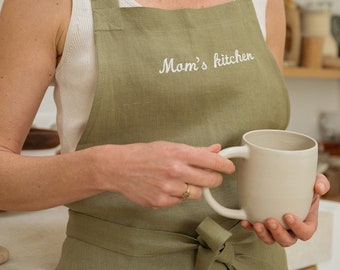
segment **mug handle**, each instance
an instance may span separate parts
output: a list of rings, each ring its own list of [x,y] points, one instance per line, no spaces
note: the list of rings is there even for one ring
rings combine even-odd
[[[246,212],[242,209],[233,209],[227,208],[218,203],[214,198],[211,193],[209,188],[203,188],[203,195],[205,199],[212,209],[222,216],[224,216],[230,218],[242,220],[248,220]],[[227,148],[220,151],[219,154],[220,155],[227,158],[243,158],[247,159],[249,156],[249,147],[246,145],[242,146],[239,146]]]

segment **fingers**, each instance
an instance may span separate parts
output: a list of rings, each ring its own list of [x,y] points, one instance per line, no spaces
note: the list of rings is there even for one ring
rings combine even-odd
[[[265,243],[270,245],[276,243],[276,242],[280,244],[281,246],[286,247],[290,246],[296,243],[298,239],[293,232],[282,227],[278,221],[274,219],[269,219],[264,223],[266,224],[260,223],[256,223],[253,225],[251,224],[247,221],[242,221],[241,223],[242,227],[248,230],[253,230],[257,234],[258,238],[262,240]]]
[[[288,214],[284,216],[284,220],[290,230],[287,230],[281,226],[277,220],[273,219],[268,219],[266,222],[267,231],[264,230],[262,233],[258,233],[255,224],[254,228],[260,238],[266,242],[270,241],[270,237],[276,242],[278,242],[281,246],[286,247],[293,245],[299,239],[303,241],[309,240],[313,235],[317,228],[318,216],[317,212],[319,201],[319,197],[316,197],[316,199],[313,203],[311,210],[305,221],[300,220],[299,218],[292,214]]]
[[[149,206],[155,209],[164,208],[170,207],[183,202],[183,200],[194,200],[199,199],[202,195],[203,191],[204,190],[200,187],[189,185],[184,184],[186,183],[182,183],[182,184],[177,186],[181,186],[181,188],[178,188],[177,191],[173,191],[171,196],[160,192],[153,200],[148,202],[143,205],[148,206]]]
[[[172,195],[183,199],[198,199],[202,196],[203,190],[201,187],[199,187],[185,183],[183,183],[185,187],[177,191],[176,194]]]
[[[256,223],[253,225],[247,221],[242,221],[241,224],[245,229],[250,230],[254,230],[257,235],[261,240],[267,244],[272,244],[276,242],[284,247],[288,247],[296,243],[298,239],[305,241],[310,239],[313,235],[317,228],[318,216],[319,197],[317,194],[314,198],[310,211],[306,219],[302,222],[299,218],[292,214],[286,214],[283,219],[289,229],[288,230],[282,227],[278,221],[274,219],[268,219],[264,224],[260,223]]]
[[[241,226],[247,230],[251,231],[255,231],[259,239],[260,239],[267,244],[270,245],[276,242],[275,241],[275,240],[270,233],[264,224],[260,223],[256,223],[253,225],[248,221],[244,220],[242,221],[241,222]]]
[[[220,145],[213,145],[209,147],[185,147],[178,149],[173,155],[175,158],[164,167],[165,176],[169,179],[178,180],[199,187],[206,187],[213,188],[219,186],[222,182],[223,178],[222,173],[229,174],[234,172],[235,168],[233,162],[228,159],[217,154],[220,149]]]
[[[205,147],[199,147],[194,149],[194,151],[189,152],[188,158],[190,161],[190,165],[216,171],[223,173],[230,174],[234,172],[235,171],[235,167],[232,161],[228,159],[217,154],[220,151],[221,147],[220,145],[211,145],[213,146]]]
[[[206,147],[194,147],[183,144],[159,141],[157,142],[125,145],[120,147],[125,147],[122,158],[119,161],[122,166],[115,166],[116,170],[104,171],[104,176],[110,180],[112,175],[117,175],[125,181],[115,181],[114,191],[120,193],[132,201],[138,204],[155,208],[159,208],[170,207],[183,201],[183,196],[187,199],[199,199],[202,195],[203,191],[203,187],[213,188],[218,186],[223,182],[223,173],[231,173],[235,170],[233,162],[217,154],[221,149],[220,145],[216,144]]]
[[[325,175],[321,174],[317,174],[314,190],[316,194],[319,194],[321,196],[325,194],[329,191],[330,187],[330,184],[328,180]]]
[[[208,170],[192,167],[187,167],[186,170],[181,171],[181,177],[176,179],[182,180],[182,181],[195,186],[204,187],[214,188],[219,186],[222,182],[223,178],[222,174],[219,173],[214,171]]]
[[[207,147],[209,151],[213,152],[214,153],[219,153],[217,152],[221,151],[221,145],[219,144],[214,144],[212,145],[208,147]]]
[[[309,240],[313,235],[317,228],[318,220],[318,211],[320,198],[317,194],[314,198],[308,215],[304,221],[301,221],[299,218],[292,214],[288,214],[284,216],[284,220],[296,237],[304,241]]]
[[[266,227],[268,228],[268,232],[274,240],[274,241],[279,243],[280,245],[284,247],[288,247],[296,243],[298,239],[296,235],[290,230],[284,229],[281,225],[277,220],[273,219],[268,219],[266,222]]]
[[[319,173],[316,178],[314,189],[315,193],[308,216],[306,218],[304,221],[301,220],[296,216],[292,214],[286,214],[283,219],[289,229],[288,230],[282,227],[278,221],[274,219],[268,219],[264,224],[260,223],[256,223],[253,225],[247,221],[240,221],[243,228],[254,231],[260,239],[264,242],[268,244],[272,244],[276,242],[282,246],[287,247],[295,244],[298,239],[305,241],[310,239],[316,231],[318,222],[318,213],[320,198],[320,196],[328,192],[330,186],[329,182],[325,176]]]

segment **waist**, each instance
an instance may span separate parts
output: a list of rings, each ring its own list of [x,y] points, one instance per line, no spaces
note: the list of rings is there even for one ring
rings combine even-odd
[[[141,257],[158,255],[198,249],[199,244],[198,240],[193,237],[184,234],[172,232],[145,229],[126,226],[83,214],[70,210],[69,215],[69,220],[67,230],[68,237],[75,238],[84,242],[119,253],[128,255]]]

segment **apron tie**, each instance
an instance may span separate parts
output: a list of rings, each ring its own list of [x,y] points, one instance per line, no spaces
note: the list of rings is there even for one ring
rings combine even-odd
[[[194,237],[179,233],[130,227],[125,225],[115,223],[80,213],[70,210],[69,213],[69,220],[67,228],[67,236],[72,238],[77,239],[95,246],[123,254],[130,256],[141,257],[155,256],[179,252],[183,252],[197,249],[198,243]],[[96,227],[96,231],[92,229]]]
[[[226,241],[233,235],[210,218],[206,217],[199,225],[196,230],[199,235],[198,240],[200,244],[198,248],[197,258],[196,259],[195,270],[213,270],[213,264],[217,261],[222,263],[226,265],[232,265],[235,258],[234,254],[234,250],[231,244]]]
[[[207,216],[199,225],[196,230],[199,235],[197,238],[178,233],[143,229],[130,227],[100,219],[70,210],[69,213],[69,220],[67,230],[67,236],[93,245],[126,255],[138,257],[147,257],[192,250],[193,251],[197,250],[195,266],[195,270],[216,270],[213,266],[216,261],[222,263],[224,270],[226,265],[232,265],[235,259],[234,250],[231,243],[226,243],[232,234]],[[115,239],[111,242],[107,239]],[[93,230],[94,226],[98,230]]]

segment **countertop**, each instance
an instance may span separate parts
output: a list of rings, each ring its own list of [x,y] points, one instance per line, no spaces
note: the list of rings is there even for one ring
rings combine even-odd
[[[10,253],[10,258],[8,262],[0,266],[0,270],[51,270],[56,268],[61,252],[62,243],[65,238],[65,231],[68,214],[67,207],[62,206],[46,210],[30,212],[23,212],[19,213],[7,212],[0,213],[0,245],[6,247]]]

